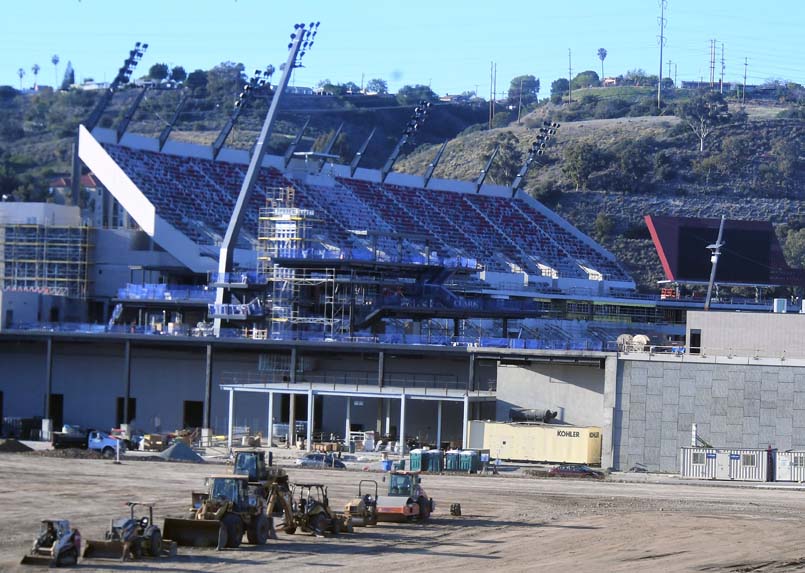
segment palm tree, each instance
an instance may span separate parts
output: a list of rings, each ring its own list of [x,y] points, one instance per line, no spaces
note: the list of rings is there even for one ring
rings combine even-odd
[[[19,68],[17,72],[18,75],[20,79],[20,90],[21,92],[23,88],[22,85],[22,80],[26,73],[24,69],[23,68]]]
[[[34,64],[31,69],[35,77],[34,86],[35,90],[38,84],[38,74],[41,68],[38,64]]]
[[[607,50],[604,48],[599,48],[597,52],[597,54],[601,62],[602,68],[601,79],[602,83],[604,79],[604,61],[607,56]]]
[[[60,59],[58,55],[54,54],[51,59],[51,61],[54,66],[54,89],[57,89],[58,83],[58,65],[60,61]]]

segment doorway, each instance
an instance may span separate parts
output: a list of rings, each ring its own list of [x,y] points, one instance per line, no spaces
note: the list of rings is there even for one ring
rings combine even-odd
[[[183,428],[203,428],[203,401],[184,401],[183,406]]]

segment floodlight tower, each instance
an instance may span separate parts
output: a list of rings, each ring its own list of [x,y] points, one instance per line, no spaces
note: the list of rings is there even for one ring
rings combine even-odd
[[[264,90],[270,87],[269,79],[274,70],[269,66],[265,71],[259,70],[255,70],[254,74],[244,86],[242,90],[234,104],[234,108],[228,120],[212,145],[213,159],[216,159],[224,145],[228,137],[246,106],[253,98],[257,90]]]
[[[416,133],[428,117],[429,110],[432,105],[430,101],[420,100],[419,104],[414,108],[414,112],[406,125],[402,135],[381,171],[381,181],[384,183],[387,177],[403,148]]]
[[[718,262],[721,252],[721,248],[726,244],[722,240],[725,221],[725,217],[723,214],[721,219],[716,243],[708,245],[706,248],[711,251],[711,256],[710,260],[712,265],[710,278],[708,283],[708,287],[703,310],[708,311],[710,307],[713,286],[714,286]]]
[[[148,48],[148,44],[137,42],[125,61],[107,90],[103,94],[88,118],[84,123],[84,127],[90,132],[96,127],[113,96],[121,86],[129,82],[132,74]],[[80,193],[80,160],[78,154],[78,137],[77,135],[73,145],[72,162],[71,197],[74,205],[79,205]]]
[[[272,133],[280,104],[294,69],[302,66],[302,59],[307,51],[311,49],[319,26],[319,22],[311,22],[308,27],[303,23],[294,25],[295,32],[290,35],[291,42],[288,46],[289,54],[276,89],[252,154],[245,178],[242,185],[220,249],[217,283],[221,285],[216,288],[216,306],[230,301],[231,293],[227,286],[228,276],[232,269],[234,250],[252,193],[256,184],[268,142]],[[221,318],[215,318],[214,323],[215,336],[220,335]]]
[[[551,123],[547,122],[543,122],[543,127],[540,127],[536,140],[532,144],[528,152],[527,159],[516,176],[512,183],[512,198],[514,198],[531,165],[537,157],[543,156],[549,142],[555,135],[560,127],[560,124],[555,122]]]

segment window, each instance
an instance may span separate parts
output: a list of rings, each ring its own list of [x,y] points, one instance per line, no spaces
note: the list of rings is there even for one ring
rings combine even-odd
[[[751,467],[756,466],[756,454],[742,454],[741,458],[741,462],[743,466]]]
[[[805,467],[805,454],[794,454],[792,457],[792,467]]]
[[[692,455],[692,464],[695,465],[704,465],[706,461],[706,456],[704,452],[694,452]]]

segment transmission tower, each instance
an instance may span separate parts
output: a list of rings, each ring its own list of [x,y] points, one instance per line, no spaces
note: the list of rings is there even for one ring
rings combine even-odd
[[[658,40],[659,44],[659,75],[657,97],[658,110],[661,106],[661,102],[663,62],[663,48],[666,42],[664,32],[667,22],[667,21],[664,15],[667,4],[667,0],[659,0],[660,10],[660,16],[658,20],[659,30],[659,36]]]

